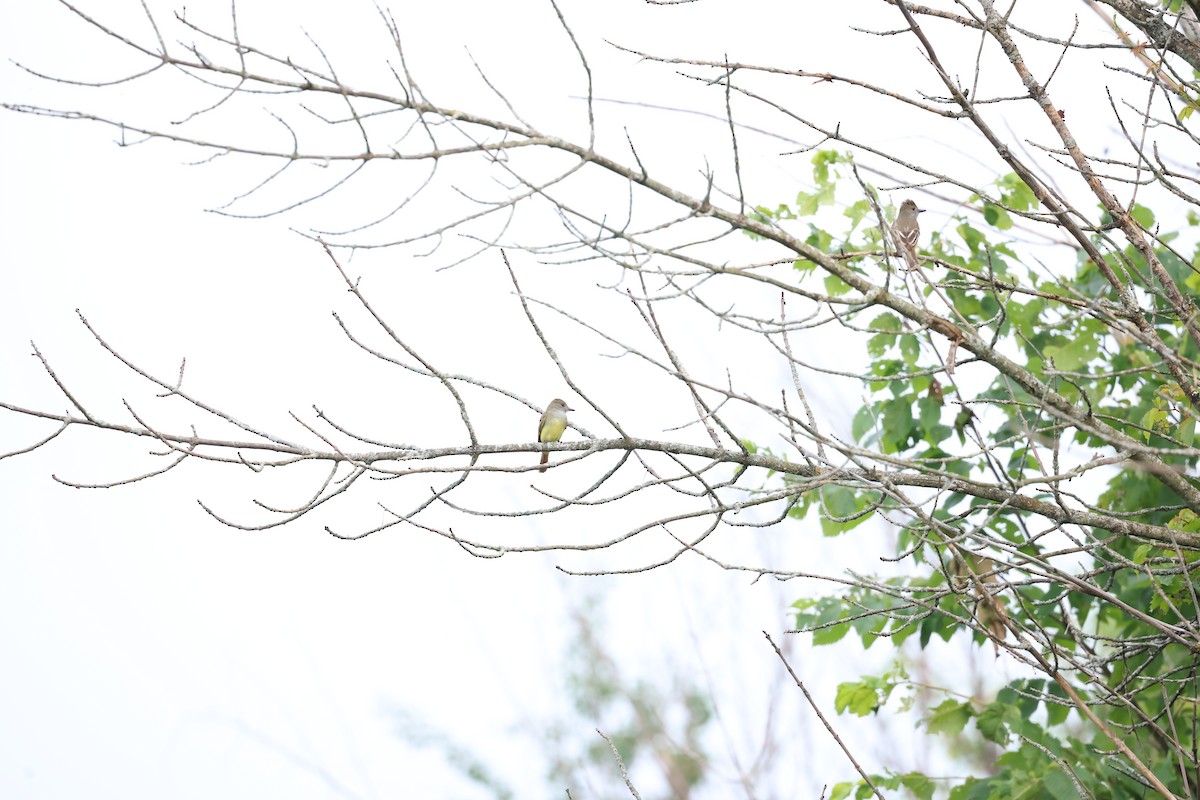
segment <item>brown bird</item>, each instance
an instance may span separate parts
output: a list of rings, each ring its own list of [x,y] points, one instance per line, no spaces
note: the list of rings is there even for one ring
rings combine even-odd
[[[904,259],[909,270],[916,269],[918,265],[917,256],[917,247],[920,231],[918,215],[924,211],[911,199],[907,199],[902,202],[895,222],[892,227],[892,231],[896,247]]]

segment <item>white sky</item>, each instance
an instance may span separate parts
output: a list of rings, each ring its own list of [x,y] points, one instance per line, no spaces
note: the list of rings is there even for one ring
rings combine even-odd
[[[252,497],[294,502],[309,489],[289,477],[264,488],[229,470],[193,463],[163,478],[112,490],[69,489],[49,477],[102,483],[153,468],[144,446],[73,430],[48,447],[0,464],[0,797],[483,797],[446,767],[435,749],[414,749],[395,737],[388,709],[402,706],[477,753],[523,798],[545,792],[536,739],[519,734],[559,717],[567,702],[560,681],[569,607],[603,593],[612,646],[634,676],[709,671],[732,720],[749,719],[733,745],[746,756],[779,668],[760,633],[786,628],[782,606],[814,587],[778,587],[689,561],[628,579],[563,579],[554,565],[586,569],[635,565],[664,550],[661,538],[628,552],[473,559],[443,540],[398,527],[353,544],[330,538],[322,525],[361,530],[386,518],[369,500],[346,500],[287,527],[254,533],[230,530],[205,515],[197,498],[241,520],[255,520]],[[127,420],[120,399],[179,421],[191,418],[163,405],[96,346],[73,314],[78,307],[111,343],[162,377],[173,378],[184,355],[191,391],[242,418],[302,438],[286,413],[329,407],[382,436],[431,444],[454,422],[443,396],[412,394],[343,339],[328,313],[335,309],[362,323],[321,252],[287,228],[347,227],[385,208],[386,179],[343,190],[337,199],[280,219],[238,220],[207,213],[262,177],[251,162],[187,167],[197,153],[161,143],[121,150],[110,128],[8,113],[0,114],[0,400],[59,410],[67,405],[29,351],[33,339],[61,376],[100,417]],[[898,29],[898,15],[870,4],[763,2],[654,7],[631,1],[567,2],[561,4],[592,64],[598,95],[721,111],[711,91],[607,48],[604,40],[658,53],[895,77],[904,73],[932,92],[936,84],[907,39],[866,39],[836,14],[872,9],[858,24]],[[352,262],[383,311],[448,371],[482,371],[542,404],[565,388],[531,338],[493,254],[440,274],[447,254],[421,260],[391,250]],[[448,105],[483,98],[463,46],[546,128],[578,135],[583,82],[547,3],[394,4],[412,63],[428,93]],[[309,31],[356,86],[378,76],[387,45],[372,4],[247,2],[238,5],[243,38],[312,58],[300,30]],[[52,0],[0,5],[0,52],[35,69],[85,80],[112,79],[133,63]],[[703,157],[725,158],[723,126],[687,117],[601,105],[600,113],[632,127],[651,171],[700,192]],[[0,73],[0,100],[172,120],[195,108],[194,99],[153,78],[144,91],[121,86],[99,93],[37,81],[7,63]],[[625,366],[600,357],[612,350],[550,322],[595,391],[649,437],[686,420],[687,408],[638,398]],[[885,550],[886,536],[868,530],[850,543],[830,542],[793,523],[729,552],[837,574],[847,559]],[[791,693],[784,693],[782,732],[801,755],[776,789],[804,796],[853,775]],[[826,120],[842,120],[878,143],[955,160],[955,144],[935,141],[871,100],[828,108],[832,93],[815,86],[811,103]],[[808,182],[808,158],[776,159],[783,145],[747,136],[742,151],[749,188],[765,203],[786,202]],[[797,665],[828,713],[853,648],[804,651]],[[568,532],[551,516],[523,526],[526,541],[607,538],[631,523],[611,514]],[[537,418],[510,405],[484,413],[489,441],[529,441]],[[569,297],[601,279],[590,273],[560,280],[519,254],[515,259],[526,286]],[[872,734],[880,722],[838,719],[835,723],[875,769],[890,766]],[[87,5],[102,19],[148,38],[139,2],[112,0]],[[0,415],[0,451],[30,444],[52,428]],[[256,101],[237,119],[247,135],[279,138]],[[537,502],[524,475],[494,500],[507,505]],[[279,197],[323,178],[322,167],[304,164]],[[188,13],[224,26],[228,3],[199,3]],[[716,339],[713,364],[736,363],[736,344]],[[846,401],[815,388],[826,411]],[[583,412],[578,423],[602,431],[600,417]],[[487,521],[474,519],[471,535],[488,539]],[[888,657],[876,647],[862,665]]]

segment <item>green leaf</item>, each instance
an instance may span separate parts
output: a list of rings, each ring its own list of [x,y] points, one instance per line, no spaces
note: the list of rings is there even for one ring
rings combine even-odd
[[[1080,800],[1080,795],[1074,783],[1066,773],[1059,769],[1054,769],[1045,774],[1041,782],[1041,788],[1056,800]]]
[[[851,231],[857,229],[858,225],[872,213],[872,205],[865,199],[856,202],[848,206],[843,213],[851,222]]]
[[[819,602],[819,612],[805,625],[798,625],[798,627],[825,626],[813,631],[813,642],[815,646],[820,646],[834,643],[845,637],[851,626],[847,623],[830,625],[844,616],[845,607],[841,601],[835,598],[825,598]]]
[[[821,491],[824,506],[828,513],[837,517],[845,517],[854,514],[858,509],[855,492],[847,487],[833,485],[824,487]]]
[[[1013,226],[1013,222],[1007,211],[1003,208],[994,204],[985,202],[983,212],[985,221],[990,225],[1000,230],[1008,230]]]
[[[855,414],[852,421],[851,433],[855,441],[862,443],[866,434],[872,431],[875,426],[875,418],[869,405],[863,405]]]
[[[1030,187],[1015,173],[1008,173],[999,180],[997,184],[1001,191],[1001,198],[1008,207],[1021,211],[1027,211],[1035,207],[1038,202],[1036,196]]]
[[[847,162],[850,158],[845,154],[835,150],[819,150],[813,156],[812,160],[814,181],[819,185],[830,184],[830,166]]]
[[[894,345],[897,338],[895,334],[885,333],[879,333],[867,339],[867,352],[870,357],[875,358],[881,357],[890,347]]]
[[[1135,204],[1130,214],[1137,223],[1143,228],[1149,230],[1153,229],[1155,222],[1155,214],[1148,208],[1139,204]]]
[[[799,216],[812,216],[818,212],[820,204],[820,195],[815,193],[798,192],[796,199],[796,211]]]
[[[950,800],[992,800],[992,791],[997,783],[992,779],[982,780],[968,777],[961,785],[952,788],[949,796]],[[1001,800],[1003,795],[996,794],[996,800]]]
[[[821,489],[822,507],[821,526],[824,535],[829,536],[839,535],[856,527],[870,518],[873,514],[864,514],[857,517],[853,516],[865,507],[865,502],[851,489],[840,486],[826,486]]]
[[[849,624],[841,624],[822,628],[813,632],[813,642],[814,646],[822,646],[836,643],[846,636],[850,630]]]
[[[949,617],[942,614],[931,614],[921,621],[919,642],[922,649],[927,646],[933,635],[937,635],[944,641],[949,641],[958,627],[957,623]],[[947,599],[947,605],[953,602]]]
[[[957,232],[967,245],[973,255],[978,254],[980,250],[986,243],[986,237],[977,229],[964,222],[957,227]]]
[[[870,328],[879,331],[901,332],[902,328],[901,322],[898,316],[890,312],[886,312],[874,318],[870,324]]]
[[[1101,342],[1099,336],[1084,334],[1075,337],[1061,345],[1050,345],[1044,348],[1045,355],[1053,358],[1057,369],[1072,371],[1078,370],[1099,355]]]
[[[1143,431],[1143,436],[1146,441],[1150,440],[1153,430],[1157,429],[1162,430],[1167,418],[1169,412],[1165,409],[1152,408],[1143,415],[1141,422],[1141,426],[1147,430]]]
[[[953,431],[948,425],[935,424],[925,428],[925,441],[932,445],[938,445],[950,437]],[[941,466],[945,470],[966,477],[970,472],[971,467],[968,461],[956,460]]]
[[[830,794],[830,800],[845,800],[851,793],[855,786],[854,782],[844,782],[835,784]]]
[[[876,795],[875,793],[869,785],[864,782],[860,782],[855,793],[856,800],[868,800]],[[880,782],[877,776],[872,775],[871,777],[873,782],[877,784]]]
[[[914,795],[922,800],[931,800],[935,787],[935,783],[923,774],[915,772],[911,772],[900,776],[901,784]]]
[[[1047,712],[1047,720],[1049,725],[1057,725],[1065,722],[1071,710],[1071,705],[1048,702],[1044,704]],[[1066,694],[1059,684],[1055,682],[1048,682],[1047,693],[1061,699],[1066,700]]]
[[[860,717],[876,712],[880,706],[879,694],[875,689],[864,682],[856,683],[843,683],[838,686],[835,699],[835,710],[839,715],[847,711]]]
[[[1200,531],[1200,517],[1194,512],[1189,509],[1181,509],[1168,523],[1168,527],[1174,530],[1179,530],[1192,533]]]
[[[1181,441],[1184,446],[1189,447],[1193,446],[1195,438],[1196,418],[1189,414],[1176,431],[1175,436]]]
[[[968,704],[951,699],[947,699],[931,710],[931,714],[926,720],[927,730],[931,733],[941,733],[952,737],[960,734],[967,723],[973,715],[972,710]]]
[[[919,416],[919,422],[927,431],[940,421],[942,406],[938,401],[930,397],[923,397],[918,400]]]
[[[835,297],[843,295],[851,291],[851,287],[835,275],[827,275],[824,280],[825,289],[828,294]]]
[[[914,425],[912,414],[911,401],[906,398],[897,398],[883,404],[883,409],[881,441],[885,452],[892,453],[906,449],[912,437]]]
[[[984,738],[999,745],[1004,746],[1008,743],[1009,737],[1008,722],[1012,720],[1016,708],[1005,703],[993,702],[976,715],[976,726]]]

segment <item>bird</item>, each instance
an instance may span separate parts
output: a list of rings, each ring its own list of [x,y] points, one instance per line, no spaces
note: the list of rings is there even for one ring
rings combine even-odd
[[[538,427],[538,441],[542,443],[555,442],[559,441],[566,429],[568,422],[566,412],[574,410],[561,399],[555,398],[547,407],[540,419]],[[544,450],[541,456],[539,472],[546,472],[549,453]]]
[[[902,202],[892,229],[893,236],[897,248],[903,257],[909,270],[916,269],[918,265],[916,250],[920,232],[918,215],[924,211],[911,199],[906,199]]]

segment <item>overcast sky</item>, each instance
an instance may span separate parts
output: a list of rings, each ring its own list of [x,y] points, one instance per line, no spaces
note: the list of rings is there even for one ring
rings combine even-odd
[[[387,519],[371,502],[341,502],[288,526],[260,532],[234,531],[206,515],[197,499],[238,520],[258,520],[245,474],[194,463],[158,479],[107,490],[69,488],[51,479],[103,484],[155,468],[146,444],[70,430],[47,448],[0,462],[0,797],[482,797],[432,748],[413,747],[395,734],[397,708],[471,749],[524,798],[548,793],[536,732],[564,716],[563,666],[571,609],[601,595],[609,642],[632,676],[705,675],[735,721],[729,748],[749,755],[780,671],[760,632],[786,629],[785,605],[808,589],[758,582],[690,560],[630,578],[566,578],[553,567],[617,569],[642,564],[665,551],[662,539],[615,552],[472,558],[442,539],[399,527],[354,543],[329,537],[323,525],[361,531]],[[446,402],[401,392],[395,378],[344,340],[329,312],[356,313],[324,254],[292,230],[349,228],[386,207],[387,181],[347,187],[334,200],[282,217],[240,219],[211,213],[266,175],[246,162],[193,165],[203,154],[165,143],[119,148],[117,130],[0,112],[0,401],[60,411],[68,404],[31,353],[33,340],[61,378],[100,417],[128,421],[122,398],[158,413],[153,392],[99,348],[75,315],[78,308],[113,347],[169,380],[186,356],[189,388],[240,418],[302,437],[287,415],[329,407],[395,440],[434,439],[454,421]],[[560,4],[593,68],[598,96],[722,112],[712,91],[607,46],[605,40],[656,53],[896,76],[898,46],[917,85],[933,85],[911,44],[854,35],[840,6],[872,10],[880,30],[902,24],[879,3],[705,2],[670,9],[627,0],[587,3]],[[585,82],[548,2],[393,3],[412,65],[429,95],[452,107],[491,102],[465,50],[547,129],[579,134]],[[567,391],[554,368],[533,345],[494,253],[438,273],[465,243],[456,241],[426,259],[407,251],[365,254],[353,264],[382,310],[451,371],[490,371],[539,404]],[[389,47],[372,3],[284,3],[249,0],[238,5],[242,38],[313,59],[308,32],[352,83],[379,77]],[[139,65],[53,0],[26,0],[0,6],[0,49],[14,61],[67,79],[110,81]],[[40,81],[4,64],[1,101],[177,120],[196,108],[197,100],[166,79],[98,92]],[[655,168],[693,189],[701,185],[705,158],[728,152],[721,123],[603,103],[600,112],[634,128]],[[784,693],[779,731],[799,756],[779,781],[802,797],[851,775],[792,693]],[[644,435],[665,436],[680,410],[644,397],[595,340],[564,338]],[[809,179],[807,159],[777,160],[790,145],[748,135],[742,155],[749,185],[765,205],[788,201]],[[791,523],[731,552],[836,574],[854,553],[846,544],[795,535],[803,526]],[[954,143],[934,142],[880,114],[867,99],[838,111],[884,144],[959,157]],[[524,521],[524,541],[600,540],[622,529],[620,515],[568,532],[551,516]],[[853,650],[805,653],[800,670],[832,713],[832,690]],[[151,34],[136,0],[98,0],[83,7],[149,43]],[[486,416],[490,441],[532,441],[537,414],[507,408]],[[517,266],[534,287],[561,298],[602,279],[587,272],[561,282],[526,257]],[[0,415],[0,452],[30,445],[54,427]],[[254,216],[331,168],[305,164],[293,183],[230,210]],[[880,759],[877,721],[837,721]],[[250,136],[279,136],[262,109],[235,119]],[[534,502],[528,474],[496,500],[509,505]],[[216,25],[227,19],[229,4],[199,3],[187,11]],[[264,490],[276,502],[296,501],[308,488],[284,482]],[[866,530],[850,547],[881,552],[888,533]],[[735,361],[736,348],[716,338],[710,355],[718,365]],[[817,386],[814,398],[827,412],[862,400],[824,396]],[[887,663],[877,647],[854,666]],[[579,424],[602,431],[600,417],[582,412]],[[486,521],[474,520],[472,533],[486,539]],[[149,3],[164,18],[175,6]]]

